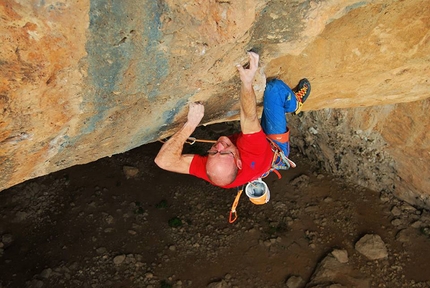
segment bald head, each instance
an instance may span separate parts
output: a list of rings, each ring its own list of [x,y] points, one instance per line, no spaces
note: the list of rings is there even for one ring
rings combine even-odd
[[[222,158],[208,158],[206,166],[206,172],[209,178],[212,183],[218,186],[223,186],[227,185],[231,183],[235,180],[238,170],[233,158],[229,157]]]

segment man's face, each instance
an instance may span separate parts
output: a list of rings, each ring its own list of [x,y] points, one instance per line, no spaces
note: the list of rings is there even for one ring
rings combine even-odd
[[[209,178],[216,184],[222,186],[232,183],[232,175],[236,176],[237,169],[241,169],[241,162],[239,156],[237,147],[231,142],[229,138],[225,136],[221,136],[208,152],[208,159],[206,168]]]
[[[221,161],[220,159],[233,159],[234,163],[239,158],[238,151],[237,147],[231,142],[229,138],[225,136],[221,136],[217,141],[211,148],[208,152],[208,158],[211,159],[217,159]]]

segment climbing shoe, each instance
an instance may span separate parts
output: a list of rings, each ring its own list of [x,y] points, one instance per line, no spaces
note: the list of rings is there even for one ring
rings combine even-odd
[[[300,113],[302,109],[304,103],[307,99],[310,94],[311,90],[311,86],[309,81],[305,78],[304,78],[299,81],[299,83],[296,88],[292,89],[296,97],[297,101],[297,108],[295,112],[292,112],[296,115]]]

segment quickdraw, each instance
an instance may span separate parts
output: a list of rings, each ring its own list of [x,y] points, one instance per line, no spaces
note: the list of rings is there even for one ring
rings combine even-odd
[[[242,187],[237,187],[237,190],[238,192],[232,205],[229,217],[229,223],[231,224],[235,222],[237,220],[238,216],[236,209],[236,208],[238,205],[240,198],[241,195],[244,189],[244,185],[240,186]]]
[[[194,137],[188,137],[186,141],[184,142],[190,145],[192,145],[196,142],[207,143],[214,143],[218,142],[215,140],[211,140],[197,139]],[[168,138],[158,140],[163,143],[164,143],[170,139]]]
[[[281,170],[287,170],[291,168],[296,168],[296,164],[291,160],[287,157],[286,157],[284,153],[274,141],[268,137],[267,138],[267,139],[271,145],[274,156],[272,162],[272,169]]]

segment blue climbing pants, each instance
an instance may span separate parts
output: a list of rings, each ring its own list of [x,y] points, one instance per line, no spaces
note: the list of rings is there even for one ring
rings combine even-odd
[[[282,134],[288,132],[287,120],[285,114],[296,111],[297,107],[297,101],[292,89],[279,79],[273,79],[266,84],[263,101],[263,110],[261,120],[261,126],[266,135],[275,134]],[[284,154],[288,157],[290,150],[289,142],[284,143],[274,140],[275,143],[283,150]]]

